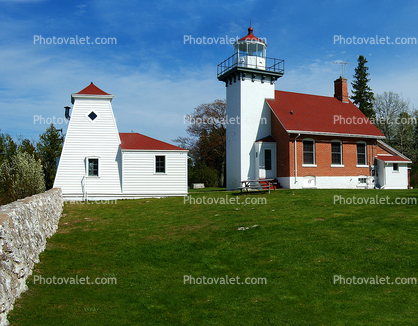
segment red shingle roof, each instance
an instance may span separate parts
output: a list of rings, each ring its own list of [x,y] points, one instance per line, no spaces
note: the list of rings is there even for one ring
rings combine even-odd
[[[407,162],[411,163],[411,161],[403,158],[399,156],[391,155],[378,155],[377,158],[378,159],[385,162]]]
[[[91,84],[76,94],[91,95],[110,95],[99,88],[91,82]]]
[[[137,133],[119,133],[120,138],[121,142],[121,149],[124,150],[181,150],[186,151],[186,149],[181,148],[153,138]]]
[[[244,40],[256,41],[260,42],[265,43],[262,39],[260,39],[253,35],[253,29],[254,28],[250,27],[248,29],[248,34],[237,41],[246,41]]]
[[[374,124],[352,103],[343,103],[337,98],[281,91],[275,91],[275,99],[269,99],[267,102],[276,116],[284,127],[289,132],[295,132],[323,133],[364,136],[380,138],[384,138],[384,136]]]

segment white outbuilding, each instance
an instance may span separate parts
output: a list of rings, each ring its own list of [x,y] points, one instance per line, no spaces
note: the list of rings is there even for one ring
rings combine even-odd
[[[62,189],[63,196],[67,200],[98,200],[129,199],[149,197],[182,196],[187,195],[187,165],[188,151],[184,149],[146,136],[138,133],[119,133],[111,105],[113,95],[106,93],[92,83],[81,91],[71,95],[72,108],[71,117],[68,108],[66,114],[69,122],[64,144],[57,170],[54,186]]]

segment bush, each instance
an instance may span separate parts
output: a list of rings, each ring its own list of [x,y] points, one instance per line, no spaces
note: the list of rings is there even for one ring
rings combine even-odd
[[[19,151],[11,159],[3,162],[0,167],[0,196],[1,204],[5,204],[45,191],[45,180],[42,165],[40,160],[36,160],[33,155]]]
[[[209,167],[204,164],[199,164],[199,163],[194,166],[189,166],[189,172],[188,170],[189,178],[188,176],[189,186],[193,183],[204,183],[206,188],[207,187],[217,187],[218,185],[218,173],[216,169]]]

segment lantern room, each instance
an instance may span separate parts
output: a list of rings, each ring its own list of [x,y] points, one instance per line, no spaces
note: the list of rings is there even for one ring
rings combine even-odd
[[[248,34],[234,43],[234,55],[237,61],[238,66],[256,69],[266,69],[266,43],[262,40],[253,35],[253,31],[252,27],[248,27]]]

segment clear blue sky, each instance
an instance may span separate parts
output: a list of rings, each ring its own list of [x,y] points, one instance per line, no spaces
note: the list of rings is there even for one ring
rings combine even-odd
[[[250,20],[256,36],[267,39],[267,56],[285,60],[285,75],[276,82],[276,89],[328,96],[333,96],[333,82],[341,73],[341,67],[333,61],[350,61],[345,73],[350,85],[359,54],[367,57],[371,81],[370,86],[377,95],[389,90],[399,93],[413,105],[418,106],[418,44],[404,45],[388,44],[334,44],[335,37],[340,35],[345,38],[388,38],[391,43],[397,38],[418,37],[418,1],[342,1],[338,0],[320,1],[218,1],[140,1],[112,0],[70,1],[35,0],[0,0],[0,128],[2,132],[35,140],[48,126],[33,120],[40,118],[64,117],[64,106],[70,105],[70,95],[81,90],[92,81],[103,90],[114,95],[113,108],[120,132],[134,131],[168,142],[180,135],[185,137],[184,115],[190,113],[197,105],[225,97],[225,85],[216,78],[216,66],[233,53],[233,46],[226,44],[191,44],[184,41],[185,37],[208,38],[242,37],[246,35]],[[116,38],[117,44],[109,45],[33,44],[38,35],[44,38],[89,37],[92,43],[96,37]],[[56,128],[67,128],[64,123]]]

